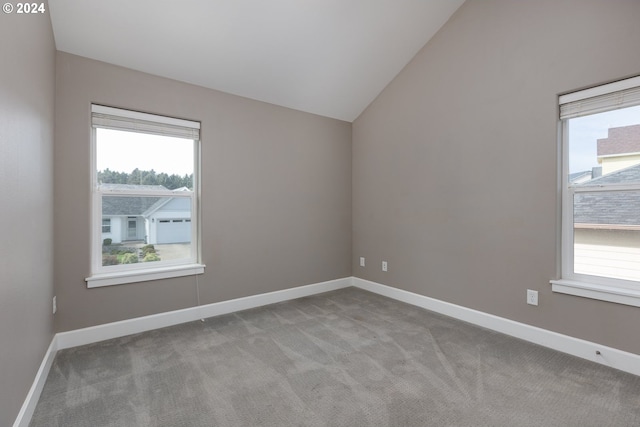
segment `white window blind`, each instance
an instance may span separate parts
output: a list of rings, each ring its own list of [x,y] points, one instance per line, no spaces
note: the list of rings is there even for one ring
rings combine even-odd
[[[165,136],[184,138],[196,140],[200,140],[200,123],[181,119],[172,118],[145,113],[97,105],[92,105],[92,113],[91,122],[93,127],[153,134]]]
[[[640,105],[640,77],[635,77],[609,84],[564,95],[559,97],[560,111],[560,120],[568,119],[624,108]]]

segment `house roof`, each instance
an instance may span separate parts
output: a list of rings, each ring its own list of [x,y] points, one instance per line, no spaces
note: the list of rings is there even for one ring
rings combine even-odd
[[[101,183],[99,186],[100,190],[118,191],[169,191],[167,188],[161,185],[147,185],[129,184],[107,183]]]
[[[152,206],[162,199],[158,197],[140,197],[118,196],[104,196],[102,203],[102,216],[115,216],[119,215],[128,216],[140,216]]]
[[[574,199],[574,223],[579,224],[616,225],[626,226],[633,225],[640,225],[640,191],[612,191],[610,192],[596,192],[576,193]],[[586,187],[600,185],[635,183],[640,183],[640,164],[639,164],[575,185],[579,187]]]
[[[574,183],[579,182],[586,179],[591,179],[592,173],[590,170],[589,171],[585,171],[577,172],[569,174],[568,178],[570,183]]]
[[[608,129],[608,138],[598,139],[597,142],[597,156],[617,155],[621,155],[629,153],[636,153],[640,152],[640,125],[632,125],[628,126],[618,127]]]
[[[166,197],[132,196],[104,195],[102,201],[102,216],[115,216],[119,215],[128,216],[139,216],[156,204],[160,203],[164,199],[169,199]],[[152,191],[168,191],[167,188],[161,185],[142,185],[120,184],[101,184],[99,188],[112,191],[123,190]]]
[[[640,225],[640,191],[630,193],[626,192],[614,191],[616,192],[577,193],[574,198],[574,223],[579,224],[618,225]]]
[[[619,184],[623,184],[640,183],[640,164],[632,166],[609,173],[585,182],[579,185],[585,186]]]

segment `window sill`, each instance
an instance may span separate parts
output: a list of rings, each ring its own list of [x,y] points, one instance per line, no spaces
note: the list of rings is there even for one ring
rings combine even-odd
[[[553,292],[561,293],[583,297],[611,302],[627,305],[640,307],[640,288],[637,290],[607,285],[594,284],[590,283],[571,280],[559,279],[561,280],[551,280],[552,288]]]
[[[152,269],[146,269],[142,271],[130,271],[114,273],[98,274],[93,275],[85,279],[88,288],[92,288],[155,280],[203,274],[205,268],[205,264],[188,264],[186,265],[163,267]]]

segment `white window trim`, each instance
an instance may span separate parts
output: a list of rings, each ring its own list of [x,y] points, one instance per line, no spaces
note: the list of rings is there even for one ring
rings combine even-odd
[[[92,114],[96,113],[121,117],[124,122],[128,120],[140,120],[145,121],[145,125],[159,124],[160,132],[143,130],[137,130],[132,128],[123,130],[162,134],[162,125],[174,126],[192,130],[194,138],[194,192],[177,192],[169,191],[165,192],[123,191],[99,189],[97,180],[96,159],[97,151],[96,126],[91,126],[90,156],[91,176],[91,275],[85,279],[88,288],[100,287],[194,275],[203,274],[206,266],[201,263],[200,216],[200,144],[199,135],[200,123],[196,122],[92,104]],[[191,258],[187,260],[163,261],[146,265],[142,263],[126,265],[119,265],[117,269],[102,266],[102,195],[134,196],[171,197],[185,197],[191,199]],[[114,128],[114,127],[98,125],[102,128]]]
[[[575,280],[558,279],[560,280],[551,280],[552,288],[553,292],[566,294],[594,299],[640,307],[640,290],[633,290],[612,285],[607,285]]]
[[[550,280],[554,292],[640,307],[640,283],[633,281],[574,273],[573,269],[574,251],[573,239],[574,231],[573,204],[575,188],[571,188],[567,179],[569,174],[568,137],[568,130],[567,117],[560,120],[561,133],[560,131],[562,159],[560,175],[561,183],[561,207],[562,211],[561,220],[561,279]],[[601,111],[608,111],[633,105],[638,105],[638,96],[640,85],[640,76],[559,96],[559,105],[565,107],[564,114],[577,116],[594,114]],[[611,190],[640,190],[640,185],[613,185],[602,187]],[[611,95],[630,90],[635,91],[626,97],[617,97]],[[579,191],[601,191],[596,187],[579,189]],[[590,110],[585,114],[581,113],[581,101],[585,104],[585,109]],[[615,106],[608,104],[613,97],[617,99]],[[576,103],[570,108],[566,108],[569,103]]]
[[[124,272],[123,271],[111,273],[95,274],[90,277],[86,278],[88,288],[100,287],[125,284],[179,277],[203,274],[206,266],[198,263],[169,266]]]

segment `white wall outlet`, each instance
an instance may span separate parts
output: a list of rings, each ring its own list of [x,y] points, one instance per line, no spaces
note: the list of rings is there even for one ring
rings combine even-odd
[[[387,272],[388,270],[388,265],[387,261],[382,261],[382,271]]]
[[[365,267],[365,257],[360,257],[360,267]]]
[[[57,310],[57,298],[58,297],[54,296],[52,302],[52,310],[53,314],[56,314]]]
[[[527,304],[531,305],[538,306],[538,291],[528,289],[527,292]]]

